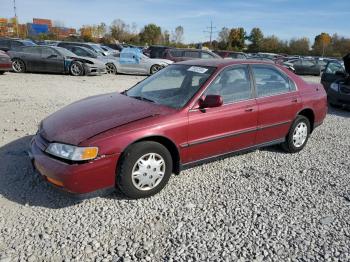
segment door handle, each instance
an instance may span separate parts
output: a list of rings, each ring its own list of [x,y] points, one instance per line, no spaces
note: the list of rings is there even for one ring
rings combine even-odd
[[[298,101],[298,99],[297,98],[293,98],[291,102],[293,103],[297,103]]]
[[[245,112],[251,112],[255,109],[251,108],[247,108],[246,107]]]

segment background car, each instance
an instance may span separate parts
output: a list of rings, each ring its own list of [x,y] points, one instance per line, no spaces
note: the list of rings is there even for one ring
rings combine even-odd
[[[316,61],[318,60],[312,59],[298,59],[294,60],[289,60],[283,63],[283,64],[291,69],[295,73],[299,75],[312,75],[319,76],[321,73],[321,64]]]
[[[107,46],[101,45],[101,47],[106,53],[107,51],[107,56],[118,56],[118,55],[120,52],[111,48]]]
[[[25,47],[20,47],[7,53],[11,56],[13,70],[18,73],[29,72],[39,72],[62,73],[69,73],[74,76],[89,75],[95,75],[105,73],[105,64],[96,59],[79,57],[73,53],[63,48],[52,46],[29,46]]]
[[[94,43],[76,42],[61,42],[56,45],[59,47],[61,47],[66,48],[70,46],[81,46],[87,48],[91,50],[99,55],[107,56],[110,53],[102,49],[100,45]]]
[[[12,70],[12,63],[10,58],[5,52],[0,50],[0,75],[3,74],[8,71]]]
[[[149,57],[152,58],[164,58],[165,56],[164,51],[170,48],[168,46],[156,45],[150,45],[145,51],[144,49],[144,54]]]
[[[0,39],[0,50],[5,51],[13,50],[14,49],[18,47],[25,46],[35,46],[36,44],[30,40],[13,39],[7,38],[2,38],[4,39]]]
[[[247,59],[247,55],[246,54],[242,52],[226,51],[220,50],[215,51],[213,52],[215,53],[221,57],[224,58],[241,59]]]
[[[164,58],[175,62],[190,60],[197,59],[222,59],[220,56],[208,50],[196,49],[177,49],[174,48],[170,49],[166,49],[164,52]]]
[[[328,101],[330,105],[340,107],[350,108],[350,54],[343,57],[344,64],[337,61],[329,61],[323,73],[321,78],[321,82],[327,92],[328,97]]]
[[[82,46],[77,46],[67,45],[66,48],[67,49],[76,55],[82,57],[97,59],[104,63],[106,66],[106,72],[109,74],[117,74],[118,60],[116,57],[110,56],[104,56],[100,55],[92,50]],[[119,56],[119,54],[116,55]]]

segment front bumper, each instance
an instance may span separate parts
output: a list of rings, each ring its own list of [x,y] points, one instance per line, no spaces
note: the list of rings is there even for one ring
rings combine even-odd
[[[49,182],[62,190],[77,194],[85,194],[100,190],[103,190],[115,187],[116,165],[119,158],[119,154],[115,154],[99,158],[87,163],[75,164],[77,163],[70,164],[54,158],[44,152],[45,148],[45,140],[39,136],[41,135],[35,135],[31,142],[29,155],[32,161],[34,168]]]
[[[337,92],[330,88],[329,87],[327,94],[328,92],[328,100],[330,104],[336,105],[348,108],[350,108],[350,93],[348,94],[343,93],[341,92]]]
[[[107,72],[105,67],[98,67],[92,66],[85,64],[85,71],[86,75],[99,75],[106,74]]]

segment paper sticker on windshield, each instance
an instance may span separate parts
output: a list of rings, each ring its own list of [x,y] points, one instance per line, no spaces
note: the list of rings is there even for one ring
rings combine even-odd
[[[190,71],[203,74],[204,73],[209,69],[206,68],[194,66],[192,66],[186,71]]]

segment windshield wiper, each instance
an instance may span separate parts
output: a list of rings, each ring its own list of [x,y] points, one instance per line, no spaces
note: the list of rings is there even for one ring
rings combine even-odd
[[[152,103],[156,103],[154,100],[140,96],[130,96],[130,97],[143,101],[147,101]]]

